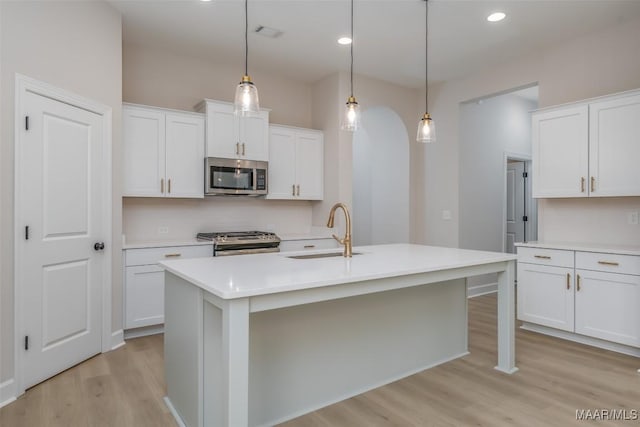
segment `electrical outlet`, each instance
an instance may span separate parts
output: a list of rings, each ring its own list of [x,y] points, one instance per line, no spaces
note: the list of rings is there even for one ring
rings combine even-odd
[[[632,211],[634,212],[629,212],[628,217],[628,224],[633,225],[638,225],[639,221],[639,215],[638,211]]]
[[[450,220],[452,219],[452,215],[450,210],[443,210],[442,213],[442,219],[445,220]]]
[[[162,227],[158,227],[158,234],[168,234],[169,232],[169,228],[165,226],[160,226]]]

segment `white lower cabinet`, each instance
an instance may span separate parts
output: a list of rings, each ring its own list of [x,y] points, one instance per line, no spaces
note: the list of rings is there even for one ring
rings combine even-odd
[[[640,276],[576,269],[576,280],[578,284],[575,295],[575,332],[581,334],[627,345],[640,347]]]
[[[575,251],[539,248],[518,247],[518,286],[517,291],[518,319],[532,324],[539,325],[628,346],[640,347],[640,263],[640,256],[597,252]],[[597,340],[591,344],[598,345]]]
[[[311,250],[330,249],[339,247],[338,243],[335,239],[328,237],[330,238],[312,239],[288,240],[282,240],[279,247],[281,252],[303,251],[307,250]]]
[[[572,268],[550,266],[522,263],[518,263],[518,319],[529,322],[568,331],[574,331],[574,299],[573,284],[574,280]]]
[[[156,264],[160,261],[168,259],[207,257],[213,256],[213,249],[211,244],[203,245],[141,248],[129,249],[124,249],[124,263],[125,267],[124,280],[125,296],[124,329],[130,329],[164,324],[164,270]]]

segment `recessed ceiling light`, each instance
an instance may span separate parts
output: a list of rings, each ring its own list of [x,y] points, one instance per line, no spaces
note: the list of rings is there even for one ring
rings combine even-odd
[[[209,2],[213,0],[211,0],[200,0],[203,2]]]
[[[342,37],[338,39],[338,43],[342,45],[347,45],[352,43],[352,39],[348,37]]]
[[[497,12],[490,14],[487,18],[487,20],[490,22],[497,22],[503,20],[506,16],[506,14],[502,12]]]

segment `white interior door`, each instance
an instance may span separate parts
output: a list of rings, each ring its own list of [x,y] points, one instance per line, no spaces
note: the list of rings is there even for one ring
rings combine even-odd
[[[104,251],[93,247],[106,238],[102,217],[109,195],[104,194],[102,167],[104,138],[102,116],[77,107],[26,91],[23,100],[23,111],[16,113],[28,116],[28,131],[25,126],[20,148],[19,173],[16,188],[20,209],[16,222],[20,227],[24,227],[24,236],[16,245],[19,254],[18,275],[20,325],[25,338],[21,360],[22,386],[28,388],[100,352],[102,341],[102,274],[105,261]]]
[[[523,218],[525,215],[525,179],[523,175],[525,171],[525,167],[524,162],[519,161],[517,162],[511,162],[507,163],[507,197],[506,201],[507,205],[506,214],[506,238],[505,250],[509,253],[516,253],[514,243],[525,241],[525,230],[526,224]]]

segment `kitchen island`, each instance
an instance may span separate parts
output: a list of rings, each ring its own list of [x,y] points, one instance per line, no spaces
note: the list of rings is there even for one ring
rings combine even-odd
[[[515,320],[513,275],[515,255],[405,244],[356,247],[352,259],[339,256],[295,258],[296,253],[282,253],[179,260],[160,262],[165,269],[165,366],[168,405],[180,423],[187,426],[262,426],[273,425],[467,354],[467,322],[466,277],[498,272],[498,359],[496,369],[508,373],[516,372],[514,334]]]

